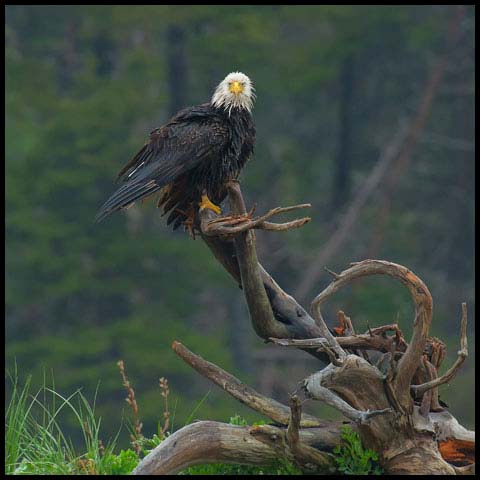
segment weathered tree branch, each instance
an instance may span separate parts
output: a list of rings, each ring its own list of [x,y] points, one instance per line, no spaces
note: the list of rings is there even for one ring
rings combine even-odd
[[[387,275],[398,279],[407,286],[411,294],[415,307],[414,331],[410,342],[398,365],[398,369],[395,380],[395,392],[398,400],[404,409],[411,412],[413,404],[410,394],[410,383],[414,374],[417,369],[425,347],[432,316],[432,299],[430,293],[425,285],[418,277],[405,267],[391,262],[376,260],[364,260],[364,261],[356,263],[336,276],[332,282],[312,301],[312,308],[316,313],[316,318],[321,319],[320,305],[341,288],[355,279],[372,275]],[[334,339],[339,349],[338,339]]]
[[[468,355],[468,349],[466,329],[467,321],[467,308],[466,303],[462,303],[461,335],[461,347],[457,354],[457,359],[450,369],[442,376],[420,385],[411,385],[412,390],[416,396],[420,396],[429,390],[437,387],[448,382],[453,379],[461,366],[464,362]]]
[[[295,403],[294,410],[259,394],[227,372],[196,355],[178,342],[174,342],[172,347],[179,356],[200,373],[219,385],[228,393],[256,411],[289,428],[287,429],[271,425],[263,425],[255,427],[241,427],[215,422],[196,422],[179,430],[165,440],[142,460],[132,473],[136,475],[152,475],[173,474],[195,464],[216,463],[229,463],[266,466],[277,462],[279,458],[286,458],[308,468],[332,473],[332,457],[328,452],[340,443],[340,423],[323,421],[306,414],[302,414],[299,404]]]
[[[320,337],[322,333],[315,321],[295,299],[284,292],[281,288],[258,262],[255,246],[253,231],[247,230],[236,235],[234,240],[208,235],[202,232],[202,238],[213,253],[216,258],[241,286],[244,291],[253,327],[256,333],[266,340],[270,337],[287,338],[299,338]],[[246,209],[238,182],[230,182],[229,187],[230,208],[233,215],[245,215]],[[202,210],[200,214],[200,229],[204,228],[215,218],[209,210]],[[324,362],[328,362],[328,357],[325,353],[316,351],[308,352]]]
[[[261,414],[282,425],[288,425],[290,418],[290,411],[288,407],[276,401],[262,395],[235,377],[219,367],[195,354],[179,342],[174,341],[172,345],[174,352],[188,364],[203,376],[209,379],[239,401]],[[305,414],[302,419],[301,424],[302,427],[324,426],[325,422],[311,415]]]
[[[286,338],[303,338],[316,337],[320,336],[320,332],[314,320],[302,306],[291,296],[285,292],[259,263],[260,274],[276,320],[280,323],[284,325],[287,332]],[[235,247],[232,239],[224,239],[217,237],[206,236],[202,234],[202,238],[216,258],[239,285],[242,289],[240,274]],[[213,219],[213,215],[208,210],[204,210],[201,215]]]
[[[322,320],[320,306],[329,296],[354,279],[368,275],[385,274],[401,280],[410,291],[416,307],[416,317],[411,344],[407,345],[397,324],[373,328],[363,335],[338,336],[333,339],[342,351],[333,353],[332,341],[317,333],[316,338],[292,338],[291,330],[285,329],[290,336],[282,339],[271,338],[275,343],[294,346],[307,350],[326,349],[332,361],[328,367],[310,377],[305,383],[306,389],[312,397],[323,400],[341,411],[348,418],[359,425],[359,431],[365,444],[381,453],[381,461],[389,473],[418,473],[420,468],[432,473],[455,474],[456,470],[443,459],[438,449],[442,444],[437,442],[431,429],[432,416],[435,412],[429,411],[427,399],[424,403],[423,416],[415,413],[421,410],[414,406],[410,392],[410,382],[419,365],[427,343],[428,328],[431,320],[431,297],[423,282],[405,267],[384,261],[367,260],[353,265],[343,272],[334,275],[334,280],[315,300],[313,304],[317,319]],[[276,432],[274,427],[267,425],[252,429],[251,434],[277,452],[277,456],[284,456],[306,468],[313,458],[323,469],[331,460],[325,452],[313,451],[296,443],[298,429],[296,425],[298,410],[292,403],[290,413],[286,406],[260,395],[226,372],[192,354],[189,363],[201,373],[211,379],[236,398],[280,424],[289,426],[287,431]],[[366,360],[355,355],[348,355],[342,349],[352,347],[373,350],[377,349],[389,356],[390,365],[386,376]],[[270,287],[282,300],[281,307],[299,308],[294,299],[290,299],[261,267],[257,264],[256,276],[260,275],[261,283],[267,292]],[[441,349],[434,347],[439,342],[429,339],[429,359],[435,364],[439,364],[443,354]],[[456,446],[448,458],[458,458],[466,440],[453,438],[448,440],[449,453],[452,444]],[[411,438],[428,432],[429,437],[410,445]],[[345,319],[341,326],[342,334],[353,332],[353,325],[346,327]],[[302,425],[318,424],[319,419],[307,419],[303,416]],[[402,395],[400,388],[402,376],[407,384],[407,395]],[[249,273],[242,277],[242,288],[252,280]],[[320,322],[310,332],[324,331]],[[433,431],[439,431],[443,428],[436,423]],[[255,249],[253,239],[246,247]],[[386,335],[387,331],[396,332],[392,338]],[[245,255],[251,262],[256,261],[255,257]],[[267,296],[270,306],[274,304],[271,296]],[[275,322],[280,323],[277,316],[273,316]],[[239,235],[254,234],[250,231]],[[237,257],[246,254],[236,252]]]
[[[133,471],[132,475],[171,475],[196,464],[223,463],[267,466],[277,463],[279,458],[294,458],[286,443],[277,441],[284,438],[285,430],[274,426],[270,426],[268,435],[263,428],[237,426],[211,421],[201,421],[187,425],[167,438],[144,458]],[[307,435],[300,431],[300,441],[317,445],[322,443],[331,444],[332,435],[328,432],[324,436],[322,429],[309,429]],[[266,441],[267,434],[271,442]]]
[[[346,336],[337,336],[336,340],[342,348],[351,349],[375,350],[386,353],[390,351],[393,337],[387,336],[383,336],[382,333],[389,330],[397,331],[398,327],[396,323],[373,329],[371,333]],[[314,349],[327,345],[328,343],[326,339],[322,337],[318,338],[300,339],[280,339],[271,337],[270,339],[274,344],[305,349],[311,348]],[[406,350],[407,344],[404,342],[397,345],[397,352],[401,352]]]
[[[367,260],[355,264],[339,274],[332,272],[333,282],[312,301],[313,319],[291,295],[286,294],[257,261],[254,228],[265,226],[268,215],[286,210],[276,209],[257,219],[248,218],[238,182],[228,184],[232,216],[214,221],[210,212],[202,211],[199,219],[203,239],[224,267],[240,285],[245,295],[253,327],[260,337],[280,345],[298,347],[330,363],[327,367],[307,378],[303,386],[309,396],[327,403],[342,412],[360,434],[364,445],[377,451],[387,474],[407,474],[423,472],[433,474],[464,474],[470,472],[475,448],[474,433],[465,429],[447,412],[440,412],[436,390],[440,384],[452,379],[467,355],[466,332],[466,307],[463,305],[461,349],[456,363],[443,377],[435,378],[446,351],[442,342],[428,337],[432,314],[432,300],[428,289],[420,279],[405,267],[387,261]],[[200,373],[214,382],[239,401],[276,422],[277,426],[238,427],[210,422],[196,423],[174,433],[141,462],[134,473],[172,473],[197,463],[222,462],[267,465],[279,458],[285,458],[297,464],[305,471],[332,473],[331,446],[339,443],[340,423],[330,423],[302,413],[299,398],[291,397],[290,408],[257,392],[227,372],[191,352],[178,342],[174,342],[173,348],[177,354]],[[369,275],[388,275],[401,281],[409,290],[415,306],[415,321],[410,344],[405,341],[397,324],[371,328],[364,335],[357,335],[349,318],[339,312],[340,327],[335,328],[336,336],[328,329],[319,307],[336,291],[355,279]],[[366,350],[384,353],[375,365],[366,354]],[[420,407],[414,404],[414,398],[423,402]]]
[[[337,340],[332,334],[328,328],[325,322],[321,313],[320,308],[321,299],[319,296],[314,299],[312,303],[311,310],[323,336],[327,342],[329,348],[337,355],[341,361],[347,354],[340,346]]]
[[[221,217],[211,220],[204,216],[201,220],[201,230],[203,234],[210,236],[235,236],[240,233],[253,229],[257,229],[279,231],[285,231],[294,228],[298,228],[311,220],[310,217],[306,217],[292,221],[283,223],[275,223],[267,222],[267,220],[276,215],[299,209],[311,207],[311,204],[300,204],[295,206],[283,207],[276,207],[265,214],[259,217],[252,219],[246,213],[239,215],[233,215],[225,217]]]
[[[237,260],[239,265],[240,275],[243,291],[245,296],[254,330],[260,337],[265,339],[269,337],[269,333],[273,331],[280,332],[287,332],[285,326],[276,321],[266,292],[260,272],[255,246],[254,233],[250,230],[237,235],[234,239],[235,248],[237,255]],[[230,182],[227,187],[229,192],[230,207],[233,214],[243,215],[247,212],[245,206],[238,182]]]
[[[336,368],[332,363],[323,370],[312,375],[304,381],[304,387],[308,395],[312,398],[322,401],[340,411],[343,415],[356,423],[363,425],[369,423],[372,418],[376,416],[385,414],[392,413],[392,409],[389,407],[381,409],[361,411],[354,408],[329,389],[321,385],[324,379],[324,378],[331,375],[331,370]],[[357,357],[358,361],[363,360]]]
[[[273,463],[279,458],[285,458],[298,464],[303,469],[317,472],[332,473],[332,458],[329,452],[338,444],[341,424],[332,422],[322,422],[314,417],[311,424],[309,416],[302,415],[299,401],[296,397],[292,397],[289,412],[287,407],[260,395],[220,368],[200,358],[177,342],[173,345],[175,351],[198,371],[221,386],[226,391],[242,401],[259,412],[268,415],[289,428],[264,425],[253,427],[240,427],[214,422],[197,422],[180,429],[165,440],[139,463],[133,474],[172,474],[198,463],[230,463],[266,466]],[[412,419],[414,430],[423,436],[413,442],[398,432],[398,416],[391,413],[387,397],[381,387],[382,379],[378,371],[365,360],[350,354],[340,368],[331,365],[304,381],[307,391],[330,403],[359,425],[359,432],[367,439],[371,435],[388,473],[418,473],[422,471],[447,474],[467,474],[472,472],[471,464],[474,454],[474,433],[463,428],[448,412],[430,413],[426,418],[418,413],[420,408],[414,407]],[[438,450],[431,450],[437,444],[445,458],[470,467],[461,469],[458,465],[454,467],[443,460]],[[363,388],[351,391],[355,379]],[[372,406],[373,410],[358,410],[365,404]],[[307,428],[300,428],[312,424],[318,426]],[[262,406],[268,405],[269,414]]]
[[[300,441],[300,432],[302,413],[301,404],[296,394],[290,398],[290,404],[291,414],[289,424],[286,433],[286,439],[290,449],[293,454],[296,463],[304,467],[310,464],[317,470],[320,465],[323,469],[327,471],[333,466],[333,460],[332,455],[318,450]]]

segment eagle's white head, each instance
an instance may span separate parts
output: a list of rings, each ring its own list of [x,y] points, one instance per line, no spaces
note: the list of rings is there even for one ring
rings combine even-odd
[[[254,89],[251,81],[248,76],[240,72],[232,72],[226,76],[224,80],[218,85],[211,99],[211,104],[215,107],[219,108],[223,107],[227,112],[231,113],[232,108],[246,109],[250,112],[252,108],[255,97]]]

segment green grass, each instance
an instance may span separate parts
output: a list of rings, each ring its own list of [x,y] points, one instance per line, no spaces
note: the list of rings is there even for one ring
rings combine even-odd
[[[128,429],[132,440],[133,448],[119,451],[115,454],[120,429],[115,438],[104,444],[101,438],[101,419],[95,416],[95,405],[96,395],[91,405],[79,389],[67,397],[55,391],[53,379],[51,387],[47,386],[45,377],[42,387],[35,392],[31,392],[31,380],[29,376],[23,385],[19,384],[16,368],[14,374],[8,376],[11,383],[11,392],[5,415],[5,473],[12,475],[30,474],[69,475],[85,474],[106,475],[127,475],[134,469],[138,462],[173,431],[163,433],[159,422],[158,433],[149,438],[136,434],[131,424]],[[287,462],[280,461],[275,465],[268,467],[259,467],[221,464],[201,465],[191,467],[180,473],[186,475],[217,474],[302,474],[299,470]],[[66,414],[74,417],[82,438],[81,445],[75,448],[72,441],[63,434],[60,421]],[[229,420],[233,425],[247,425],[244,419],[236,415]],[[207,398],[208,393],[194,409],[189,418],[190,421],[198,409]]]
[[[116,442],[116,438],[104,445],[100,439],[101,420],[95,417],[95,398],[92,406],[79,390],[66,397],[55,391],[53,381],[52,388],[46,386],[45,378],[43,386],[37,391],[31,394],[31,377],[27,378],[24,385],[20,387],[16,373],[10,377],[12,385],[11,395],[5,414],[5,474],[74,474],[85,473],[112,474],[116,469],[112,457]],[[64,435],[59,420],[64,415],[72,415],[76,421],[83,440],[82,453],[77,452],[71,440]]]
[[[51,387],[47,386],[45,376],[42,387],[35,392],[31,392],[31,377],[27,378],[23,386],[19,384],[16,368],[14,374],[8,376],[11,383],[11,392],[5,414],[5,473],[12,475],[28,474],[73,475],[81,474],[110,475],[126,475],[131,473],[141,459],[173,432],[173,420],[167,432],[168,421],[158,425],[158,433],[147,439],[135,429],[135,423],[126,426],[131,439],[132,448],[120,451],[117,447],[117,441],[126,424],[122,421],[117,435],[106,444],[101,441],[101,419],[95,415],[96,392],[91,404],[78,389],[67,397],[56,392],[53,379]],[[381,474],[375,453],[363,448],[357,434],[346,427],[342,434],[342,446],[335,449],[338,472],[349,475]],[[301,475],[302,471],[282,457],[274,465],[260,467],[229,464],[214,464],[191,466],[179,474],[186,475]],[[72,441],[64,435],[61,425],[67,415],[74,417],[81,436],[80,445],[74,446]],[[247,422],[241,417],[236,415],[230,418],[230,424],[246,426]],[[164,418],[168,418],[168,387],[164,387],[165,409]],[[195,408],[189,418],[190,421],[201,404],[206,400],[208,393]],[[260,421],[252,425],[262,425],[265,421]]]

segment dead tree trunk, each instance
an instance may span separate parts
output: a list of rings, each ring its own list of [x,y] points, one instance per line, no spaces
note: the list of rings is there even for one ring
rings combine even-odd
[[[328,271],[333,277],[331,284],[312,301],[310,316],[291,295],[286,294],[258,262],[256,253],[254,228],[279,231],[300,227],[311,219],[305,218],[282,224],[268,222],[274,215],[308,205],[274,209],[261,217],[254,218],[246,212],[238,181],[228,185],[232,216],[213,218],[213,212],[203,210],[196,227],[216,258],[241,287],[247,301],[253,328],[260,337],[283,347],[300,348],[329,364],[303,381],[303,389],[306,396],[327,403],[340,411],[359,434],[365,447],[375,450],[386,474],[474,474],[475,433],[466,429],[438,402],[438,387],[452,379],[468,354],[466,332],[467,314],[466,305],[462,304],[461,331],[461,345],[456,362],[443,376],[438,377],[437,371],[445,355],[445,346],[440,340],[428,337],[432,316],[432,298],[426,285],[412,272],[403,266],[381,260],[367,260],[354,264],[339,274]],[[302,413],[298,397],[292,396],[289,407],[260,394],[224,370],[194,354],[178,341],[172,347],[176,354],[196,370],[238,400],[273,421],[274,425],[242,427],[207,421],[194,423],[179,430],[166,439],[139,463],[133,474],[171,474],[196,464],[217,462],[268,466],[278,458],[287,458],[305,471],[328,474],[335,473],[332,449],[340,443],[340,422],[328,422]],[[363,334],[356,334],[351,319],[339,311],[339,326],[331,332],[323,319],[320,307],[333,293],[358,278],[370,275],[388,275],[398,280],[408,288],[415,306],[414,328],[411,340],[406,343],[399,326],[395,324],[374,328]]]

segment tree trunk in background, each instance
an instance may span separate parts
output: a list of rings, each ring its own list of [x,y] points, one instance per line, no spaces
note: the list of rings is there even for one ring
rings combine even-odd
[[[92,44],[92,48],[97,60],[96,70],[97,76],[107,76],[111,75],[113,68],[113,55],[115,46],[107,30],[99,32],[95,37]]]
[[[452,6],[450,21],[446,33],[446,46],[445,51],[438,61],[432,65],[426,87],[421,99],[417,114],[401,153],[390,171],[383,187],[383,192],[379,200],[380,209],[367,256],[372,259],[380,255],[381,249],[388,226],[392,203],[396,191],[403,178],[410,167],[413,152],[426,127],[436,97],[448,66],[453,64],[452,58],[455,46],[462,33],[461,25],[465,17],[465,9],[464,5]]]
[[[188,83],[187,72],[186,49],[186,36],[185,31],[180,25],[170,25],[167,30],[167,71],[169,98],[169,116],[176,114],[182,108],[188,106]]]
[[[453,149],[452,154],[457,165],[456,176],[452,180],[450,199],[446,205],[450,206],[448,214],[452,234],[449,240],[448,256],[451,260],[446,263],[446,271],[449,278],[458,281],[473,274],[471,266],[473,262],[465,262],[461,252],[469,252],[474,259],[474,233],[472,219],[474,215],[473,203],[470,199],[474,199],[475,179],[474,171],[475,159],[474,150],[470,151],[466,149]],[[456,127],[451,136],[461,141],[471,138],[475,138],[474,115],[472,108],[474,98],[467,96],[458,96],[453,107],[457,118]]]
[[[354,57],[350,55],[344,60],[340,76],[340,93],[339,116],[340,125],[339,130],[337,159],[335,166],[332,200],[332,212],[339,208],[348,201],[350,190],[351,159],[352,125],[354,78]]]
[[[65,93],[70,89],[77,64],[77,44],[78,22],[75,20],[70,20],[65,27],[64,41],[58,60],[58,86],[61,93]]]

